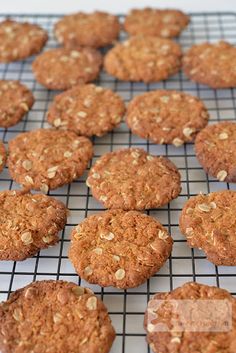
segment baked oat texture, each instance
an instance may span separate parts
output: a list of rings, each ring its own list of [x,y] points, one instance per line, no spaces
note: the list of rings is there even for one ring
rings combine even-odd
[[[104,12],[97,11],[89,14],[81,12],[65,16],[56,23],[54,28],[54,32],[57,39],[59,43],[69,47],[86,46],[96,48],[103,47],[113,43],[113,41],[116,40],[119,34],[120,28],[118,17]]]
[[[32,93],[26,86],[22,84],[18,81],[8,80],[0,80],[0,127],[7,128],[14,125],[18,123],[30,109],[34,103],[34,97]]]
[[[108,353],[115,337],[115,332],[110,319],[106,308],[102,301],[96,297],[92,291],[86,288],[80,287],[73,283],[69,282],[48,280],[49,281],[40,281],[32,283],[27,286],[12,293],[9,299],[0,305],[0,348],[3,353],[27,353],[31,352],[38,353],[72,353],[76,352],[83,353]]]
[[[169,143],[174,145],[177,147],[186,142],[190,142],[194,140],[198,132],[206,126],[208,121],[209,115],[206,108],[201,100],[188,94],[177,91],[161,90],[153,91],[137,96],[129,103],[127,111],[126,120],[127,124],[133,133],[143,138],[148,139],[158,144]]]
[[[236,123],[229,121],[225,121],[216,124],[210,125],[203,129],[198,135],[195,141],[195,151],[197,158],[199,162],[207,173],[216,178],[220,181],[231,182],[236,182]]]
[[[39,53],[46,43],[48,38],[47,32],[39,26],[35,24],[31,24],[26,22],[22,23],[18,22],[8,19],[0,22],[0,62],[7,63],[18,60],[22,60],[32,55]]]
[[[0,139],[0,173],[1,173],[6,163],[6,161],[7,157],[5,148],[3,143]]]
[[[164,10],[149,8],[142,9],[134,9],[126,16],[124,24],[124,29],[131,35],[137,35],[154,36],[166,38],[177,37],[188,24],[190,20],[188,16],[181,11],[173,9],[164,9]]]
[[[41,194],[33,194],[22,191],[11,191],[13,190],[0,192],[0,221],[1,225],[0,232],[0,260],[10,260],[19,261],[33,256],[40,250],[46,248],[55,244],[59,241],[58,232],[63,229],[66,223],[67,215],[67,211],[65,205],[61,202],[51,197]]]
[[[19,134],[13,139],[9,141],[9,151],[8,164],[10,175],[14,180],[28,189],[40,190],[47,193],[49,189],[54,189],[69,183],[81,176],[86,168],[90,159],[92,158],[93,150],[92,143],[85,137],[78,137],[74,132],[49,129],[39,129]]]
[[[236,266],[236,241],[235,237],[236,229],[236,221],[235,217],[236,209],[236,191],[226,190],[214,192],[207,195],[200,194],[200,195],[190,198],[185,204],[180,217],[180,228],[183,234],[186,236],[188,244],[192,247],[201,249],[205,252],[208,259],[216,265],[232,266]]]
[[[36,79],[38,82],[49,89],[60,90],[70,89],[73,86],[90,82],[96,79],[99,73],[102,63],[102,56],[97,50],[90,48],[78,48],[74,49],[64,48],[54,48],[56,49],[51,49],[37,56],[32,65],[32,69]]]
[[[73,131],[79,135],[88,136],[96,135],[97,136],[101,136],[115,128],[120,123],[125,112],[125,105],[121,98],[115,93],[109,89],[106,89],[89,83],[88,85],[76,86],[69,90],[60,94],[55,97],[53,103],[49,109],[47,117],[49,123],[55,127],[61,129]]]
[[[87,184],[91,189],[92,194],[95,198],[103,203],[104,207],[108,208],[128,210],[141,210],[159,207],[166,204],[179,195],[181,188],[180,175],[177,168],[171,161],[164,157],[159,157],[150,155],[142,149],[136,148],[129,148],[107,153],[99,158],[91,169],[87,180]]]
[[[181,58],[182,54],[180,46],[172,40],[168,39],[159,38],[152,36],[144,37],[146,36],[134,36],[122,43],[116,44],[106,55],[104,59],[104,67],[109,74],[121,80],[128,81],[132,81],[155,82],[167,79],[171,75],[175,74],[179,71],[181,64]]]
[[[147,310],[145,315],[144,326],[147,333],[147,341],[150,345],[150,347],[154,353],[191,353],[195,352],[204,353],[208,352],[215,353],[234,353],[236,349],[236,299],[227,291],[223,289],[193,282],[189,282],[170,292],[157,294],[149,301]],[[196,332],[192,331],[186,331],[177,329],[183,325],[182,312],[180,317],[176,315],[176,310],[172,310],[174,305],[181,300],[192,300],[192,310],[189,301],[187,303],[189,311],[185,312],[186,316],[191,312],[193,312],[187,324],[191,325],[192,318]],[[214,320],[219,315],[221,321],[224,316],[230,327],[225,326],[220,332],[214,332],[214,328],[218,326]],[[161,327],[167,327],[168,329],[162,332],[156,329],[158,324]],[[229,309],[226,314],[223,311],[227,304]],[[206,310],[202,314],[201,310],[205,310],[208,305],[208,313]],[[215,308],[214,315],[209,311]],[[159,306],[157,309],[157,301],[161,301]],[[232,310],[232,317],[227,316]],[[204,331],[204,323],[208,329]],[[217,306],[219,301],[223,305]],[[195,312],[199,307],[200,311]],[[231,318],[232,320],[232,329],[231,326]],[[206,303],[203,305],[205,299]],[[207,321],[207,314],[209,317]]]
[[[97,284],[103,287],[112,286],[125,289],[139,286],[158,271],[163,265],[171,253],[173,240],[167,231],[156,219],[136,211],[110,210],[88,217],[73,230],[71,243],[69,251],[69,257],[80,277],[91,283]]]
[[[188,78],[199,83],[207,85],[213,88],[225,88],[236,87],[236,47],[229,43],[224,41],[222,41],[213,44],[209,43],[198,44],[191,47],[186,53],[183,58],[183,69]]]

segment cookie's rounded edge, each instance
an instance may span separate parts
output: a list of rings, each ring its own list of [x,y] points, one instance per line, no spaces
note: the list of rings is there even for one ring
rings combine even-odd
[[[122,289],[134,288],[146,282],[152,276],[161,269],[169,257],[172,250],[173,240],[171,236],[158,220],[150,216],[137,211],[124,211],[120,209],[102,211],[104,212],[92,215],[86,218],[77,226],[73,230],[71,234],[71,241],[68,256],[79,276],[90,283],[99,285],[103,287],[113,286]],[[156,251],[156,256],[152,253],[152,260],[156,257],[156,262],[145,266],[145,261],[140,260],[140,265],[136,272],[137,263],[133,272],[132,265],[129,267],[129,257],[124,259],[124,262],[120,263],[122,257],[115,255],[111,258],[111,268],[106,263],[104,273],[101,268],[98,275],[94,274],[92,268],[94,267],[92,261],[88,264],[84,265],[84,259],[78,255],[78,250],[87,243],[85,237],[86,229],[83,233],[83,226],[87,228],[90,223],[93,228],[99,226],[99,222],[107,222],[107,217],[109,219],[114,217],[119,220],[119,224],[122,224],[122,221],[129,219],[128,227],[132,227],[135,223],[135,231],[139,226],[142,230],[142,223],[146,224],[147,218],[150,226],[149,232],[153,231],[151,225],[157,227],[154,240],[153,241],[151,253]],[[86,248],[85,252],[91,253],[93,261],[99,261],[96,256],[103,254],[103,249],[96,244],[96,240],[94,237],[94,243],[95,249],[90,248]],[[112,242],[115,236],[115,232],[112,228],[112,233],[108,222],[106,231],[103,236],[104,241]],[[123,241],[119,241],[119,251],[121,251],[120,247]],[[100,233],[98,228],[95,234]],[[106,253],[106,244],[104,244],[105,250]],[[151,262],[151,254],[149,261]],[[127,242],[124,237],[124,242]],[[80,241],[80,234],[82,237]],[[113,276],[111,272],[115,273]]]
[[[4,326],[4,323],[11,322],[12,318],[11,316],[13,311],[13,319],[16,326],[21,324],[22,313],[21,309],[17,307],[17,302],[24,303],[34,303],[34,297],[39,295],[40,290],[43,297],[47,294],[58,292],[57,295],[57,302],[52,303],[55,307],[55,312],[51,326],[58,325],[57,332],[61,325],[63,329],[63,322],[61,324],[60,317],[56,311],[58,307],[64,308],[70,305],[70,300],[72,304],[86,299],[85,305],[85,309],[87,312],[87,320],[91,319],[91,324],[92,322],[96,328],[98,325],[101,332],[100,340],[103,348],[102,353],[108,353],[115,338],[116,333],[113,327],[105,304],[88,288],[81,287],[72,282],[69,282],[61,280],[44,280],[39,281],[33,282],[24,287],[17,290],[10,295],[9,299],[0,305],[0,323],[3,328],[0,332],[0,347],[5,352],[9,352],[15,349],[12,337],[14,335],[14,331],[12,331],[12,326]],[[10,330],[9,344],[6,340],[6,336]],[[87,340],[83,337],[81,337],[82,344],[86,344]],[[78,311],[78,316],[75,315],[75,320],[81,320],[81,318]],[[34,310],[34,304],[29,307],[31,314]],[[48,311],[46,306],[46,312],[50,319],[50,311]],[[91,352],[95,352],[96,347],[91,347]],[[67,338],[68,332],[64,334],[64,338]],[[62,341],[57,339],[55,342],[59,343]],[[11,307],[15,307],[14,312]],[[52,326],[52,332],[55,333]],[[75,330],[72,326],[72,332]],[[59,331],[63,334],[63,330]],[[30,340],[32,343],[32,336]],[[69,312],[71,310],[69,306]]]

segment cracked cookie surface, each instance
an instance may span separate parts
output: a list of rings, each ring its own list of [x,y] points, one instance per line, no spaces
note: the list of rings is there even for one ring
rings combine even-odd
[[[118,17],[107,13],[99,11],[96,11],[90,14],[81,12],[65,16],[56,23],[54,28],[54,32],[57,39],[60,43],[66,46],[72,47],[81,46],[85,46],[97,48],[106,46],[110,44],[117,38],[119,34],[120,28]]]
[[[31,24],[26,22],[22,23],[8,19],[0,22],[0,62],[7,63],[18,60],[22,60],[32,55],[39,53],[43,47],[46,43],[48,38],[47,32],[39,26],[35,24]]]
[[[188,353],[197,352],[201,353],[208,352],[235,353],[236,319],[236,299],[227,291],[220,288],[192,282],[189,282],[170,292],[156,294],[149,302],[145,316],[144,325],[147,335],[147,341],[154,353],[175,353],[179,352]],[[189,328],[184,331],[185,325]]]
[[[78,48],[74,49],[64,48],[57,48],[46,51],[38,56],[34,61],[32,65],[32,69],[36,79],[38,82],[49,89],[60,90],[68,89],[75,85],[82,84],[95,80],[99,74],[102,63],[102,56],[97,50],[90,48]]]
[[[180,175],[177,168],[171,161],[164,157],[159,157],[150,155],[142,149],[134,148],[129,148],[107,153],[97,160],[90,170],[87,181],[87,185],[91,188],[91,192],[96,199],[103,203],[104,207],[109,208],[129,210],[141,210],[159,207],[169,202],[178,196],[181,190]]]
[[[181,58],[182,54],[180,46],[172,40],[154,37],[152,36],[144,37],[146,36],[134,36],[122,43],[116,44],[106,55],[104,59],[104,67],[109,74],[121,80],[128,81],[132,81],[155,82],[167,79],[170,76],[175,74],[179,71],[181,64]]]
[[[58,232],[63,229],[66,223],[67,215],[67,211],[64,204],[54,198],[41,194],[33,194],[22,191],[11,191],[13,190],[0,192],[0,221],[1,225],[0,232],[0,260],[12,260],[16,261],[23,260],[34,255],[40,250],[56,244],[59,241]]]
[[[103,287],[112,286],[125,289],[135,287],[143,283],[161,268],[168,258],[171,252],[173,240],[166,230],[156,219],[136,211],[110,210],[88,217],[73,230],[71,243],[69,251],[69,257],[80,277],[91,283],[98,284]]]
[[[91,84],[86,85],[77,86],[56,96],[48,112],[47,118],[49,123],[55,127],[61,129],[73,131],[79,135],[88,136],[96,135],[97,136],[101,136],[114,128],[120,123],[125,112],[125,105],[121,98],[115,93],[109,89],[107,89]]]
[[[134,9],[126,16],[124,24],[124,29],[131,35],[137,35],[139,34],[147,36],[154,36],[166,38],[169,38],[178,36],[184,28],[188,25],[189,21],[189,16],[178,10],[171,9],[165,10],[156,9],[148,8],[142,9]]]
[[[85,137],[80,137],[70,131],[66,131],[50,129],[39,129],[19,134],[13,139],[9,141],[9,153],[8,162],[9,172],[13,179],[20,184],[29,189],[41,190],[46,193],[50,189],[54,189],[69,183],[82,175],[87,166],[89,161],[92,157],[93,149],[91,141]]]
[[[200,130],[206,126],[209,116],[205,106],[199,99],[193,96],[177,91],[157,90],[159,91],[153,91],[137,96],[129,103],[126,117],[126,121],[132,132],[143,138],[149,139],[154,142],[159,144],[168,143],[174,144],[177,147],[184,143],[193,141]]]
[[[8,80],[0,80],[0,127],[7,128],[14,125],[18,123],[30,109],[34,103],[34,97],[32,93],[26,86],[22,84],[18,81]]]
[[[225,41],[221,41],[215,44],[206,43],[195,45],[190,48],[186,53],[183,58],[183,69],[188,78],[196,82],[210,86],[212,88],[225,88],[236,87],[236,47]]]
[[[236,192],[229,190],[213,192],[207,195],[200,195],[190,198],[185,204],[180,217],[180,228],[182,232],[186,237],[188,244],[192,247],[201,249],[205,252],[208,259],[210,261],[217,265],[221,265],[236,266],[236,240],[235,236],[236,230],[236,221],[235,217],[236,209]]]
[[[236,122],[225,121],[216,124],[210,125],[204,128],[197,136],[195,142],[195,150],[196,156],[199,162],[207,173],[216,178],[220,181],[229,182],[236,182]]]
[[[83,353],[108,353],[115,337],[115,332],[105,306],[101,300],[95,296],[93,292],[87,288],[80,287],[71,282],[47,280],[35,282],[12,293],[7,301],[0,304],[0,348],[3,353],[9,353],[16,352],[27,353],[31,352],[38,353],[61,353],[65,352],[70,353],[78,352]]]

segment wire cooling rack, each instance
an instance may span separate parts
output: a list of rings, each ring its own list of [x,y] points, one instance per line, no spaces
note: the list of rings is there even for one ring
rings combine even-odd
[[[95,155],[90,165],[94,163],[96,158],[109,151],[132,146],[138,146],[155,155],[161,155],[168,156],[178,167],[182,176],[182,193],[178,198],[165,207],[151,210],[147,213],[160,220],[163,225],[168,228],[174,239],[174,246],[172,255],[160,272],[155,275],[143,285],[137,288],[124,291],[112,288],[101,288],[97,286],[92,286],[79,279],[67,257],[67,253],[71,229],[88,215],[101,211],[102,207],[91,195],[85,183],[86,173],[78,180],[64,187],[51,191],[50,194],[64,202],[70,210],[70,216],[67,224],[61,235],[61,239],[58,245],[42,251],[35,257],[22,262],[0,262],[0,300],[5,300],[10,292],[25,285],[34,280],[51,279],[61,279],[75,282],[90,287],[107,305],[117,336],[111,352],[116,353],[141,353],[150,352],[145,340],[145,333],[143,329],[143,316],[149,297],[157,291],[168,291],[188,281],[195,281],[224,288],[236,295],[236,267],[217,267],[207,261],[202,251],[190,249],[181,235],[178,226],[179,215],[185,201],[191,196],[195,195],[201,191],[206,193],[222,189],[236,189],[236,185],[219,182],[207,176],[196,160],[192,144],[188,144],[178,148],[169,145],[159,146],[131,134],[126,125],[122,123],[120,127],[103,137],[93,139]],[[190,82],[182,72],[164,82],[155,84],[129,83],[119,82],[102,71],[97,84],[114,89],[127,103],[136,95],[150,90],[163,88],[180,90],[200,97],[205,103],[210,113],[210,123],[222,120],[236,120],[236,89],[212,90],[207,87]],[[31,69],[32,57],[22,62],[0,65],[0,77],[6,79],[17,79],[24,83],[33,91],[36,101],[32,109],[20,123],[9,129],[0,129],[0,137],[6,145],[9,140],[21,132],[48,126],[45,119],[47,110],[56,92],[46,90],[35,81]],[[228,13],[191,14],[191,23],[178,40],[185,50],[195,43],[206,41],[216,41],[222,38],[236,44],[236,14]],[[39,24],[49,31],[50,37],[47,47],[53,47],[57,45],[52,34],[52,28],[59,16],[27,15],[16,16],[11,17],[21,21],[25,20]],[[11,179],[6,168],[0,175],[0,190],[20,188]],[[6,16],[0,15],[0,21]]]

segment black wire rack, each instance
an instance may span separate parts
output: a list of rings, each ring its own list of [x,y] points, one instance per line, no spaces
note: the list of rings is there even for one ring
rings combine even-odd
[[[145,340],[145,333],[143,329],[143,315],[148,301],[151,295],[158,291],[168,291],[188,281],[195,281],[224,288],[236,296],[236,267],[217,267],[207,261],[202,252],[188,247],[178,228],[178,221],[179,215],[185,201],[190,197],[197,194],[201,191],[206,193],[222,189],[236,189],[236,185],[219,182],[213,178],[208,177],[196,160],[192,144],[188,144],[178,148],[168,145],[156,145],[131,134],[126,125],[122,123],[120,127],[103,137],[93,139],[95,155],[90,165],[101,155],[112,150],[133,146],[138,146],[155,155],[161,155],[168,156],[178,167],[182,176],[182,193],[178,198],[165,207],[158,209],[153,209],[148,212],[151,216],[156,217],[170,232],[174,239],[174,248],[171,256],[163,268],[143,285],[137,288],[123,291],[113,288],[104,288],[89,285],[78,277],[68,259],[67,254],[71,229],[87,216],[101,211],[102,207],[92,196],[85,183],[87,173],[79,179],[68,185],[50,192],[51,195],[63,201],[70,210],[70,214],[67,225],[61,234],[61,239],[58,245],[42,251],[33,258],[20,262],[0,262],[0,300],[5,300],[11,292],[35,280],[50,279],[62,279],[75,282],[90,287],[106,303],[117,334],[111,353],[139,353],[150,352]],[[159,83],[151,84],[121,82],[102,72],[96,83],[114,90],[127,102],[138,94],[155,89],[177,89],[197,96],[204,101],[210,113],[210,123],[222,120],[236,120],[236,89],[213,90],[207,87],[190,82],[181,72],[167,80]],[[48,108],[56,92],[46,90],[35,81],[31,69],[33,57],[21,62],[0,65],[0,77],[4,79],[17,79],[24,83],[33,91],[36,101],[32,109],[18,125],[8,129],[0,129],[0,137],[7,147],[8,140],[22,132],[42,127],[48,127],[45,117]],[[184,50],[196,43],[225,39],[236,45],[236,14],[230,13],[198,13],[191,15],[191,23],[178,40]],[[57,46],[52,33],[53,26],[60,16],[52,15],[32,15],[11,15],[16,20],[38,23],[48,31],[50,36],[46,49]],[[0,190],[16,189],[20,186],[14,183],[9,176],[7,168],[0,175]],[[0,15],[0,21],[7,16]],[[126,35],[121,34],[121,39]],[[124,16],[120,16],[122,22]]]

